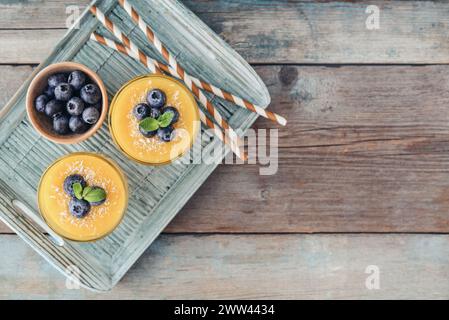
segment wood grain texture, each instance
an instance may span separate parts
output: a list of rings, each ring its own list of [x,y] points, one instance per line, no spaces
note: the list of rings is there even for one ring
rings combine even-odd
[[[32,72],[32,67],[28,66],[0,66],[0,72],[3,76],[0,79],[0,88],[2,88],[2,93],[0,96],[0,111],[22,84]],[[0,233],[10,233],[12,232],[7,226],[0,222]]]
[[[0,95],[0,110],[2,109],[19,88],[22,84],[30,75],[33,69],[31,66],[0,66],[0,73],[3,77],[0,77],[0,87],[2,91]]]
[[[259,177],[257,166],[220,166],[168,228],[166,233],[213,232],[448,232],[449,183],[447,167],[449,146],[448,123],[448,66],[404,67],[326,67],[264,66],[256,69],[268,86],[273,99],[272,109],[288,116],[289,126],[280,130],[280,166],[278,174],[272,177]],[[87,291],[66,290],[63,277],[15,235],[0,235],[0,251],[9,253],[0,268],[0,298],[65,298],[69,299],[168,298],[448,298],[448,235],[176,235],[162,235],[113,291],[107,294],[97,295]],[[447,27],[449,6],[445,2],[391,1],[309,3],[305,1],[223,1],[190,0],[182,1],[252,63],[362,63],[448,63]],[[74,3],[69,0],[45,0],[23,1],[6,0],[0,3],[0,65],[0,109],[32,70],[30,66],[12,67],[3,64],[36,64],[46,57],[65,32],[65,7]],[[375,32],[364,29],[367,4],[377,4],[381,10],[381,29]],[[365,267],[378,264],[381,272],[381,290],[365,290]],[[255,128],[271,128],[271,123],[259,119]],[[0,233],[10,232],[5,226],[0,225]],[[79,0],[77,4],[86,5],[90,0]]]
[[[0,29],[62,29],[67,27],[67,23],[72,21],[71,16],[77,13],[77,9],[81,12],[92,0],[39,0],[27,1],[3,0],[0,4],[0,10],[2,19],[0,21]]]
[[[273,176],[260,176],[258,166],[221,166],[190,201],[166,231],[171,232],[412,232],[449,232],[449,226],[449,155],[449,93],[449,66],[405,67],[300,67],[260,67],[256,69],[267,84],[273,101],[272,109],[287,116],[289,125],[279,130],[279,172]],[[273,127],[268,121],[261,119],[255,126],[259,128]]]
[[[449,46],[447,29],[449,22],[449,8],[444,2],[422,1],[377,1],[343,2],[332,1],[315,3],[307,1],[263,1],[189,0],[183,2],[216,32],[235,48],[244,58],[253,63],[447,63],[449,59]],[[59,39],[65,30],[41,30],[52,28],[65,29],[67,16],[63,7],[74,4],[67,0],[61,1],[39,0],[27,2],[8,1],[0,6],[2,17],[0,24],[0,32],[0,62],[5,63],[37,63],[47,56],[50,49]],[[368,15],[365,11],[368,5],[377,5],[380,10],[380,30],[368,30],[365,25]],[[81,0],[80,5],[85,6],[88,0]],[[18,51],[10,50],[10,48],[22,48]],[[27,47],[27,43],[34,44]]]
[[[74,264],[79,268],[82,282],[86,287],[101,291],[110,289],[117,283],[145,250],[156,238],[213,171],[217,165],[200,164],[174,163],[161,167],[144,167],[132,162],[113,145],[106,125],[102,126],[98,133],[87,141],[73,145],[56,145],[42,138],[31,128],[23,108],[28,80],[1,113],[0,140],[0,190],[0,211],[2,220],[57,269],[64,272],[68,266]],[[64,246],[57,246],[31,223],[26,220],[14,206],[14,200],[19,201],[37,213],[37,190],[38,182],[46,167],[61,155],[78,151],[100,152],[118,163],[127,177],[129,188],[129,202],[127,212],[123,220],[113,233],[101,240],[87,244],[66,242]],[[141,12],[154,23],[154,31],[162,36],[182,64],[195,70],[199,78],[214,79],[217,86],[222,87],[262,106],[266,106],[270,100],[267,88],[252,68],[244,60],[187,8],[177,1],[148,1],[139,2]],[[58,44],[49,57],[38,67],[37,71],[54,62],[72,60],[82,63],[100,76],[104,82],[110,97],[125,83],[134,77],[148,72],[146,67],[119,53],[113,52],[88,40],[92,31],[97,30],[99,23],[86,9],[81,19],[80,29],[72,28]],[[243,109],[232,106],[217,106],[225,113],[224,117],[238,130],[245,131],[253,124],[257,117]],[[123,27],[126,34],[132,33],[135,27],[118,7],[117,1],[113,0],[98,1],[99,8]],[[206,153],[221,143],[217,138],[199,140],[201,150]],[[222,159],[223,155],[215,154],[214,159]],[[141,44],[144,37],[135,35]]]
[[[38,64],[50,54],[53,48],[66,32],[66,30],[56,29],[51,29],[33,30],[0,30],[0,64]]]
[[[429,1],[266,1],[246,1],[242,4],[239,0],[231,2],[224,0],[210,2],[206,0],[198,1],[192,0],[186,4],[203,19],[249,61],[261,63],[413,63],[444,63],[448,61],[449,46],[444,39],[448,38],[447,31],[449,7],[444,3],[437,3]],[[380,27],[377,31],[366,28],[366,21],[369,16],[365,11],[369,5],[376,5],[380,12]]]
[[[287,116],[290,125],[279,130],[280,155],[279,172],[273,176],[260,176],[257,165],[231,166],[222,165],[217,170],[168,227],[165,232],[413,232],[449,232],[449,173],[447,169],[449,146],[449,112],[447,108],[449,100],[449,66],[393,67],[370,66],[326,67],[261,66],[256,69],[268,86],[273,102],[271,108]],[[18,84],[30,67],[0,67],[1,71]],[[256,124],[257,129],[274,127],[267,121],[261,118]],[[6,92],[13,92],[14,85],[5,84]],[[10,232],[2,226],[0,232]]]
[[[3,235],[0,239],[0,252],[15,252],[3,261],[0,270],[0,299],[205,299],[394,299],[449,299],[449,286],[447,281],[440,281],[449,277],[449,235],[292,235],[261,235],[161,236],[146,252],[117,286],[109,293],[97,294],[83,290],[66,290],[65,279],[46,262],[16,237]],[[367,266],[378,265],[380,273],[380,290],[366,290],[365,282],[369,274],[365,273]]]

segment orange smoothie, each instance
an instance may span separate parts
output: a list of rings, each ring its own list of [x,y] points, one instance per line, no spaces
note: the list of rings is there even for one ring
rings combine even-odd
[[[155,165],[167,164],[185,154],[191,147],[200,129],[199,116],[196,102],[192,94],[184,85],[170,77],[161,75],[147,75],[132,80],[123,86],[119,91],[112,102],[109,113],[109,124],[112,136],[119,149],[132,159],[142,164]],[[166,105],[176,108],[179,113],[179,119],[174,125],[174,136],[172,140],[168,142],[162,141],[156,137],[145,138],[139,130],[139,122],[133,114],[133,109],[137,104],[146,102],[147,93],[154,89],[158,89],[164,92],[166,96]]]
[[[126,210],[128,197],[128,189],[126,180],[118,167],[114,162],[99,155],[91,153],[75,153],[61,158],[51,165],[44,174],[41,179],[38,191],[38,203],[41,214],[49,226],[59,235],[70,240],[84,242],[97,240],[111,233],[119,224]],[[100,205],[92,206],[88,214],[81,219],[71,214],[69,207],[69,203],[72,198],[64,191],[64,180],[70,175],[81,175],[88,185],[101,187],[106,193],[106,200]]]

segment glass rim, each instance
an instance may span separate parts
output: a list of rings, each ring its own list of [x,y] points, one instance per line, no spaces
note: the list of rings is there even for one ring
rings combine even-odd
[[[102,239],[108,236],[113,233],[123,220],[127,210],[129,201],[129,188],[127,179],[122,170],[114,160],[110,159],[104,155],[97,153],[84,151],[86,152],[76,152],[65,155],[53,161],[45,170],[41,176],[38,186],[37,196],[39,213],[42,218],[49,228],[53,231],[58,235],[67,240],[80,243],[85,243],[94,242]],[[44,178],[50,169],[60,162],[72,156],[76,156],[79,155],[86,155],[95,157],[105,161],[112,166],[114,170],[118,173],[122,181],[125,188],[125,192],[126,196],[124,208],[120,218],[111,230],[103,235],[89,240],[84,240],[74,239],[61,234],[54,229],[49,223],[48,220],[43,213],[41,202],[42,202],[41,196],[41,192],[40,192]]]
[[[121,152],[131,160],[143,165],[150,166],[162,166],[170,164],[181,158],[187,154],[192,148],[195,142],[196,138],[201,130],[201,123],[197,128],[191,138],[190,144],[188,148],[185,148],[185,150],[177,156],[167,161],[154,163],[155,162],[146,162],[136,158],[124,150],[124,149],[117,140],[114,131],[112,124],[112,116],[113,110],[119,95],[131,84],[134,82],[144,78],[154,78],[158,77],[166,79],[175,82],[186,89],[187,92],[192,103],[195,107],[196,121],[200,121],[199,113],[198,109],[199,107],[193,95],[187,87],[178,80],[172,77],[166,75],[160,74],[146,74],[134,78],[125,83],[117,92],[111,102],[109,107],[108,116],[108,124],[109,130],[115,145]]]

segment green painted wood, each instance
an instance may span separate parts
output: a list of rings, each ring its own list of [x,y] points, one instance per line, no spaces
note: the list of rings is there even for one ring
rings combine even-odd
[[[348,235],[163,235],[150,247],[116,287],[108,293],[96,294],[86,290],[67,290],[65,279],[15,237],[6,235],[0,236],[0,252],[13,251],[13,255],[4,260],[0,269],[0,299],[209,299],[449,299],[449,293],[449,239],[449,235]],[[379,290],[368,290],[365,285],[368,276],[367,267],[374,265],[380,269]]]
[[[113,287],[171,220],[215,168],[216,165],[190,165],[177,163],[166,166],[153,168],[139,165],[130,161],[114,147],[106,123],[94,137],[77,145],[56,145],[41,138],[31,127],[25,115],[24,101],[29,79],[0,113],[0,217],[20,236],[58,269],[64,272],[70,265],[76,265],[82,272],[82,285],[97,290],[107,290]],[[62,155],[78,151],[92,151],[104,154],[115,160],[126,173],[130,188],[130,203],[126,216],[118,228],[107,238],[90,244],[68,243],[62,247],[58,247],[29,221],[12,207],[11,202],[17,199],[36,211],[36,190],[40,176],[49,164]],[[179,58],[179,62],[191,72],[260,105],[267,105],[270,99],[266,87],[254,71],[243,59],[179,2],[172,0],[139,2],[141,13],[152,21],[155,30]],[[87,11],[81,20],[81,29],[71,29],[46,61],[36,68],[34,74],[50,63],[63,60],[72,60],[83,63],[98,73],[106,84],[110,98],[125,83],[133,77],[149,72],[144,66],[130,58],[88,40],[91,31],[106,32]],[[139,33],[115,0],[98,1],[98,5],[137,42],[143,45],[145,36]],[[216,104],[235,128],[245,131],[257,117],[247,111],[215,100]],[[222,142],[214,138],[201,140],[202,150],[206,152]],[[145,50],[152,54],[150,47],[146,45]],[[222,155],[216,154],[215,159],[221,159]],[[165,30],[170,30],[171,34],[166,34]]]

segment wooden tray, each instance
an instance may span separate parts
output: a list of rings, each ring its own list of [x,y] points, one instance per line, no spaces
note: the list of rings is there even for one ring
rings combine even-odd
[[[147,68],[135,61],[89,40],[92,30],[113,38],[89,12],[87,8],[80,19],[79,28],[71,28],[50,56],[33,73],[0,114],[0,218],[41,255],[60,271],[67,275],[72,274],[75,266],[79,269],[80,284],[88,288],[101,291],[110,290],[121,278],[166,226],[216,167],[216,165],[194,164],[176,164],[160,167],[145,167],[130,161],[117,150],[112,141],[106,124],[90,139],[77,145],[56,145],[42,138],[35,132],[26,118],[25,107],[26,90],[33,76],[44,67],[55,62],[72,60],[85,64],[101,76],[107,87],[110,98],[126,82],[135,76],[147,73]],[[37,212],[36,190],[42,173],[57,157],[76,151],[90,151],[102,153],[117,161],[128,177],[130,189],[130,204],[124,220],[114,233],[100,241],[86,244],[54,240]],[[140,0],[133,3],[147,22],[151,22],[157,34],[177,56],[180,62],[190,73],[262,106],[268,106],[270,99],[266,87],[251,67],[234,51],[183,5],[175,0]],[[115,22],[151,56],[164,61],[152,48],[115,0],[98,0],[93,2]],[[233,127],[242,133],[256,120],[256,115],[214,97],[214,103]],[[203,149],[212,148],[221,141],[212,137],[201,140]]]

